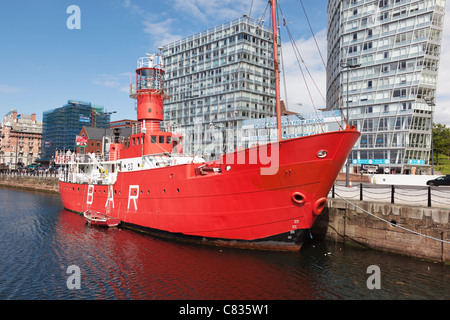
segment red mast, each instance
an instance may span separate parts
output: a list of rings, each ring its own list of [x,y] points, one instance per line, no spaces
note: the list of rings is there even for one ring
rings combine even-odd
[[[272,14],[273,41],[274,64],[275,82],[276,106],[277,125],[277,129],[278,141],[282,141],[281,118],[281,113],[280,90],[279,68],[278,53],[278,41],[277,28],[276,7],[275,0],[271,0]]]

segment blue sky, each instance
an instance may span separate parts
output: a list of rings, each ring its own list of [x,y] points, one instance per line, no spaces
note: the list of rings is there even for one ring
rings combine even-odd
[[[239,17],[249,11],[252,3],[252,16],[259,18],[266,7],[266,1],[256,0],[243,1],[239,0],[167,0],[163,1],[147,0],[97,0],[93,1],[79,0],[43,0],[35,1],[18,1],[2,1],[0,5],[0,41],[1,45],[0,74],[0,115],[2,116],[14,107],[20,113],[28,114],[36,112],[38,119],[42,120],[42,112],[51,109],[62,106],[69,99],[77,99],[104,106],[109,111],[118,111],[111,119],[135,118],[134,101],[128,97],[129,77],[134,75],[137,59],[147,52],[157,52],[157,47]],[[311,20],[320,22],[315,27],[323,29],[326,23],[326,9],[327,1],[304,1],[311,10]],[[70,5],[76,5],[80,7],[81,30],[69,30],[66,24],[71,15],[65,12]],[[295,8],[291,21],[299,20],[299,16],[304,17],[298,1],[287,0],[282,2],[283,11],[291,11]],[[301,36],[302,28],[292,24],[292,31]]]
[[[70,99],[88,101],[105,107],[107,111],[116,111],[111,120],[128,118],[135,119],[134,102],[128,95],[130,77],[134,77],[137,59],[149,52],[157,52],[157,47],[199,32],[239,17],[251,10],[251,17],[261,18],[267,2],[263,0],[103,0],[88,1],[84,0],[19,0],[15,1],[2,1],[0,7],[0,117],[14,108],[25,114],[37,113],[38,120],[42,120],[42,112],[64,105]],[[280,0],[281,7],[306,63],[317,78],[317,82],[323,93],[325,92],[325,73],[316,49],[299,0]],[[302,0],[325,59],[326,47],[327,0]],[[311,105],[306,93],[298,95],[300,77],[288,85],[288,92],[292,90],[293,94],[288,93],[289,105]],[[79,6],[81,13],[81,30],[68,30],[66,23],[71,14],[66,12],[70,4]],[[298,70],[292,54],[285,51],[288,82]],[[324,107],[323,100],[316,95],[316,107]],[[443,96],[450,102],[450,97],[443,92]],[[298,107],[297,111],[311,112]],[[289,41],[284,34],[283,41]],[[441,81],[450,84],[445,78]]]

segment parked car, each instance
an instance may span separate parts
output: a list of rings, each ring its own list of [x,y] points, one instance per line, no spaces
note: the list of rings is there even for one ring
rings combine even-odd
[[[450,185],[450,175],[444,175],[446,176],[441,176],[435,179],[427,181],[427,183],[426,184],[430,186],[448,185]]]

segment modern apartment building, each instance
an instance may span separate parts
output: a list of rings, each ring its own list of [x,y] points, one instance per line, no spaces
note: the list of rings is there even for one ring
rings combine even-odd
[[[164,46],[162,52],[166,72],[165,85],[165,92],[170,98],[164,102],[164,124],[168,128],[182,132],[184,136],[183,150],[187,153],[194,153],[201,145],[206,131],[212,128],[223,130],[240,128],[243,119],[258,119],[275,115],[275,93],[272,36],[271,31],[257,20],[244,16],[240,18]],[[239,141],[235,140],[230,146],[238,148]],[[194,146],[194,141],[199,141],[198,145]]]
[[[68,100],[68,103],[61,107],[46,111],[43,114],[42,148],[41,161],[45,162],[49,162],[55,154],[56,150],[70,150],[74,151],[76,148],[76,137],[80,132],[83,126],[87,126],[99,128],[109,128],[110,120],[110,114],[105,112],[103,106],[96,106],[88,102],[73,100]]]
[[[315,113],[293,114],[281,116],[282,138],[283,140],[306,136],[326,132],[337,131],[340,129],[339,124],[342,120],[340,111],[337,110]],[[242,148],[248,148],[260,144],[264,144],[276,142],[278,138],[276,129],[277,125],[276,117],[272,117],[267,119],[253,119],[243,120],[242,125]]]
[[[5,115],[3,119],[3,124],[1,128],[0,149],[0,164],[2,164],[13,170],[33,163],[40,158],[41,141],[42,133],[42,122],[36,120],[36,114],[27,115],[25,114],[18,114],[17,110],[12,110]]]
[[[431,146],[433,114],[436,103],[436,92],[445,7],[446,0],[329,0],[328,5],[328,62],[327,105],[334,109],[342,108],[344,115],[348,114],[350,124],[355,125],[362,133],[349,158],[351,167],[350,172],[358,172],[363,165],[375,165],[385,172],[406,173],[423,173],[429,170]]]

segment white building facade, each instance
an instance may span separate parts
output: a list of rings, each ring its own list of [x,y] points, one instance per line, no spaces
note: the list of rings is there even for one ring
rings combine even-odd
[[[205,141],[205,132],[221,130],[239,129],[243,119],[257,119],[275,116],[275,94],[272,32],[259,21],[245,15],[240,18],[164,46],[162,50],[165,68],[165,92],[170,98],[164,102],[164,125],[169,130],[184,133],[184,153],[196,153],[202,144],[194,145],[194,141]],[[237,136],[231,144],[234,149],[238,146]]]
[[[328,4],[328,61],[327,104],[333,109],[342,108],[344,116],[348,113],[349,122],[363,133],[349,156],[350,172],[359,172],[362,166],[367,164],[379,166],[380,170],[393,173],[424,173],[429,170],[430,165],[433,113],[436,106],[436,93],[445,8],[446,0],[330,0]]]

